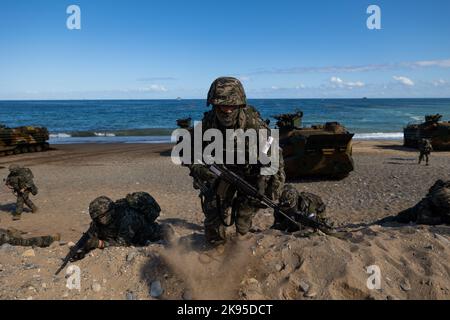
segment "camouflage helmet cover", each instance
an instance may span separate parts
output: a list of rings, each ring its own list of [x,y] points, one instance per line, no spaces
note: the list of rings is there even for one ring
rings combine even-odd
[[[89,211],[90,215],[93,220],[99,217],[103,216],[108,212],[114,209],[114,202],[109,198],[105,196],[101,196],[92,201],[89,206]]]
[[[287,208],[291,208],[298,204],[298,200],[299,194],[297,190],[292,185],[288,184],[286,184],[283,189],[283,191],[280,197],[279,201],[281,206]]]
[[[22,167],[19,165],[15,164],[11,164],[8,169],[9,169],[10,172],[13,172],[18,170]]]
[[[213,82],[209,90],[207,100],[207,106],[212,105],[240,106],[247,104],[245,92],[241,82],[237,79],[232,77],[220,77]]]

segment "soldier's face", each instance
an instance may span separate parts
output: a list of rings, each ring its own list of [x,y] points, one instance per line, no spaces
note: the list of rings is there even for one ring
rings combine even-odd
[[[112,210],[109,211],[103,215],[96,218],[96,223],[103,225],[107,225],[111,222]]]
[[[225,127],[230,127],[234,125],[237,121],[237,119],[239,111],[239,106],[233,106],[217,105],[216,107],[215,105],[216,115],[220,123]]]

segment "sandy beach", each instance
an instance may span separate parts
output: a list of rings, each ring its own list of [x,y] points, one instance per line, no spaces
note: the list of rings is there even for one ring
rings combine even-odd
[[[165,299],[180,299],[189,294],[191,298],[294,299],[450,299],[449,239],[450,231],[449,227],[408,226],[387,228],[374,225],[354,233],[350,242],[319,235],[309,238],[300,238],[267,229],[272,221],[270,212],[264,209],[255,219],[255,232],[248,242],[236,244],[232,241],[225,247],[225,253],[207,263],[202,263],[202,224],[203,218],[197,193],[193,188],[187,169],[173,164],[170,157],[171,144],[75,144],[53,146],[53,151],[0,158],[0,175],[6,179],[9,164],[18,163],[33,169],[39,193],[33,200],[40,210],[37,214],[24,213],[21,221],[11,221],[15,199],[8,189],[2,185],[0,197],[0,228],[15,227],[30,236],[61,232],[61,243],[45,249],[35,248],[35,257],[22,257],[23,252],[28,248],[0,248],[0,299],[98,299],[103,298],[124,299],[128,298],[149,299],[149,284],[157,280],[163,284]],[[418,151],[403,148],[400,141],[355,141],[353,150],[356,169],[348,177],[340,181],[301,180],[292,182],[299,190],[312,192],[321,196],[327,204],[327,214],[336,225],[367,223],[394,214],[417,203],[437,179],[450,179],[450,152],[432,153],[430,167],[417,165]],[[68,251],[67,242],[76,242],[89,225],[90,219],[87,210],[90,201],[103,194],[117,200],[133,191],[146,191],[153,195],[163,209],[159,221],[172,224],[182,241],[169,249],[160,243],[144,248],[110,248],[103,251],[97,250],[78,263],[84,271],[83,290],[69,290],[65,287],[63,275],[52,277],[61,259]],[[367,274],[364,269],[373,264],[380,265],[383,277],[383,285],[381,290],[369,290],[366,285]],[[217,291],[217,282],[219,277],[228,277],[227,287]],[[98,282],[102,290],[93,290],[92,284]],[[226,260],[228,272],[221,271]],[[128,259],[131,251],[134,259]],[[30,264],[36,267],[27,269]]]

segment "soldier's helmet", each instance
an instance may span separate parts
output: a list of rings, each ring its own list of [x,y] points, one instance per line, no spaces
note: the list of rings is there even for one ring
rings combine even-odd
[[[14,172],[19,170],[21,167],[20,165],[15,164],[11,164],[8,169],[9,169],[10,172]]]
[[[298,201],[299,194],[297,190],[291,185],[290,184],[286,184],[283,189],[283,191],[280,197],[279,201],[280,205],[284,208],[292,208],[297,205]]]
[[[213,82],[209,90],[207,100],[207,106],[213,105],[236,106],[244,106],[247,104],[246,95],[243,87],[241,82],[237,79],[232,77],[220,77]]]
[[[142,213],[148,218],[152,221],[156,220],[160,213],[161,209],[159,205],[155,199],[148,193],[144,192],[137,192],[126,195],[126,199],[129,206],[138,211]]]
[[[89,212],[92,219],[94,220],[98,218],[102,217],[109,213],[114,209],[115,205],[113,201],[109,198],[105,196],[101,196],[92,201],[89,206]]]

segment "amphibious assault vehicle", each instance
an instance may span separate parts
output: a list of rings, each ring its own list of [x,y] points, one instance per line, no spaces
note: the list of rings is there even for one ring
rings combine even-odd
[[[276,125],[279,130],[280,136],[280,145],[283,149],[283,154],[285,165],[285,171],[288,179],[310,176],[319,177],[328,177],[332,179],[341,179],[346,177],[350,172],[354,170],[354,163],[352,157],[352,139],[354,135],[348,132],[346,128],[337,122],[328,122],[323,125],[314,125],[310,127],[302,127],[303,112],[298,111],[294,113],[273,116],[277,121]]]
[[[49,134],[47,129],[42,127],[35,127],[27,126],[15,128],[9,128],[3,125],[0,125],[0,156],[10,155],[14,154],[45,151],[49,149],[49,145],[47,141],[49,138]]]
[[[429,115],[425,116],[425,122],[419,124],[415,123],[408,124],[404,129],[404,146],[408,147],[417,148],[419,147],[419,144],[422,139],[430,139],[434,150],[437,151],[450,151],[450,122],[441,121],[443,115],[437,114],[433,115]]]

